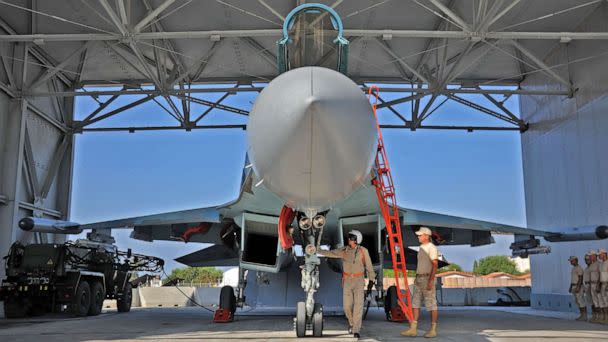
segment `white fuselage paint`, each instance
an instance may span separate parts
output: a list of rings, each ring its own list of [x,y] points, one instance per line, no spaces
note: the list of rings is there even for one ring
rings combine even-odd
[[[366,96],[352,80],[338,72],[322,67],[302,67],[287,72],[274,79],[260,94],[254,104],[247,127],[250,158],[255,172],[265,187],[279,196],[289,207],[309,213],[330,209],[333,204],[345,198],[367,181],[375,156],[378,138],[375,120],[371,106]]]

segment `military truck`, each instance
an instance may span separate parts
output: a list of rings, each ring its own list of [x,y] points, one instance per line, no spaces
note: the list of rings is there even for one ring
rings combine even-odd
[[[132,286],[130,279],[133,272],[160,272],[165,262],[159,258],[131,253],[130,249],[126,252],[118,250],[113,242],[97,238],[89,233],[87,238],[61,244],[50,243],[23,245],[18,242],[14,243],[5,259],[6,263],[6,278],[2,280],[0,288],[0,298],[4,303],[4,310],[6,318],[15,318],[45,314],[49,312],[68,312],[75,316],[92,316],[100,314],[105,299],[116,299],[118,312],[130,312],[132,300]]]

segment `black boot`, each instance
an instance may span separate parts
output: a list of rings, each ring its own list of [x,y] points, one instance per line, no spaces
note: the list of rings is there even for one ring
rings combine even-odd
[[[353,336],[354,334],[354,338],[359,339],[360,338],[360,334],[358,333],[354,333]]]

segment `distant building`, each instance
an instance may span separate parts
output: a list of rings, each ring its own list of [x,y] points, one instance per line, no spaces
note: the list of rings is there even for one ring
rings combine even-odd
[[[233,287],[237,287],[238,286],[239,276],[239,270],[238,266],[233,268],[229,269],[223,273],[222,281],[219,286],[224,286],[229,285]]]
[[[522,273],[526,273],[530,271],[530,258],[512,257],[511,260],[515,263],[517,271]]]
[[[439,278],[445,279],[458,278],[470,278],[474,277],[474,274],[468,272],[454,271],[448,271],[446,272],[438,273],[436,276]]]

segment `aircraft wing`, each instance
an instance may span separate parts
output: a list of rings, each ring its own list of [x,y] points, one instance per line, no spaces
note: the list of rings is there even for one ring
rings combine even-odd
[[[405,225],[420,226],[427,226],[431,228],[440,228],[463,229],[478,231],[483,231],[510,234],[532,235],[543,236],[556,233],[551,232],[520,227],[460,217],[419,210],[399,207],[400,211],[403,217],[403,222]]]
[[[195,242],[233,245],[233,241],[228,241],[236,229],[236,225],[232,218],[227,218],[222,215],[222,210],[228,208],[240,202],[245,192],[250,192],[253,173],[250,168],[244,166],[241,181],[241,188],[238,198],[222,205],[141,216],[85,224],[81,224],[77,227],[82,230],[93,229],[133,229],[131,238],[147,241],[161,240]],[[245,165],[249,163],[246,156]]]
[[[560,242],[604,239],[608,238],[608,225],[603,224],[578,227],[557,227],[549,229],[535,229],[515,226],[436,213],[413,209],[401,208],[399,209],[402,216],[404,226],[416,229],[420,226],[429,226],[435,233],[434,240],[446,244],[469,244],[473,246],[479,246],[494,243],[491,233],[514,234],[516,243],[511,246],[513,250],[534,248],[540,245],[533,237],[542,237],[549,242]],[[413,229],[406,229],[404,233],[406,239],[416,240]]]
[[[150,215],[127,218],[86,224],[81,224],[80,229],[97,229],[110,228],[114,229],[123,228],[132,228],[146,226],[153,226],[207,222],[220,223],[220,218],[219,211],[214,207],[203,208],[170,212]]]

